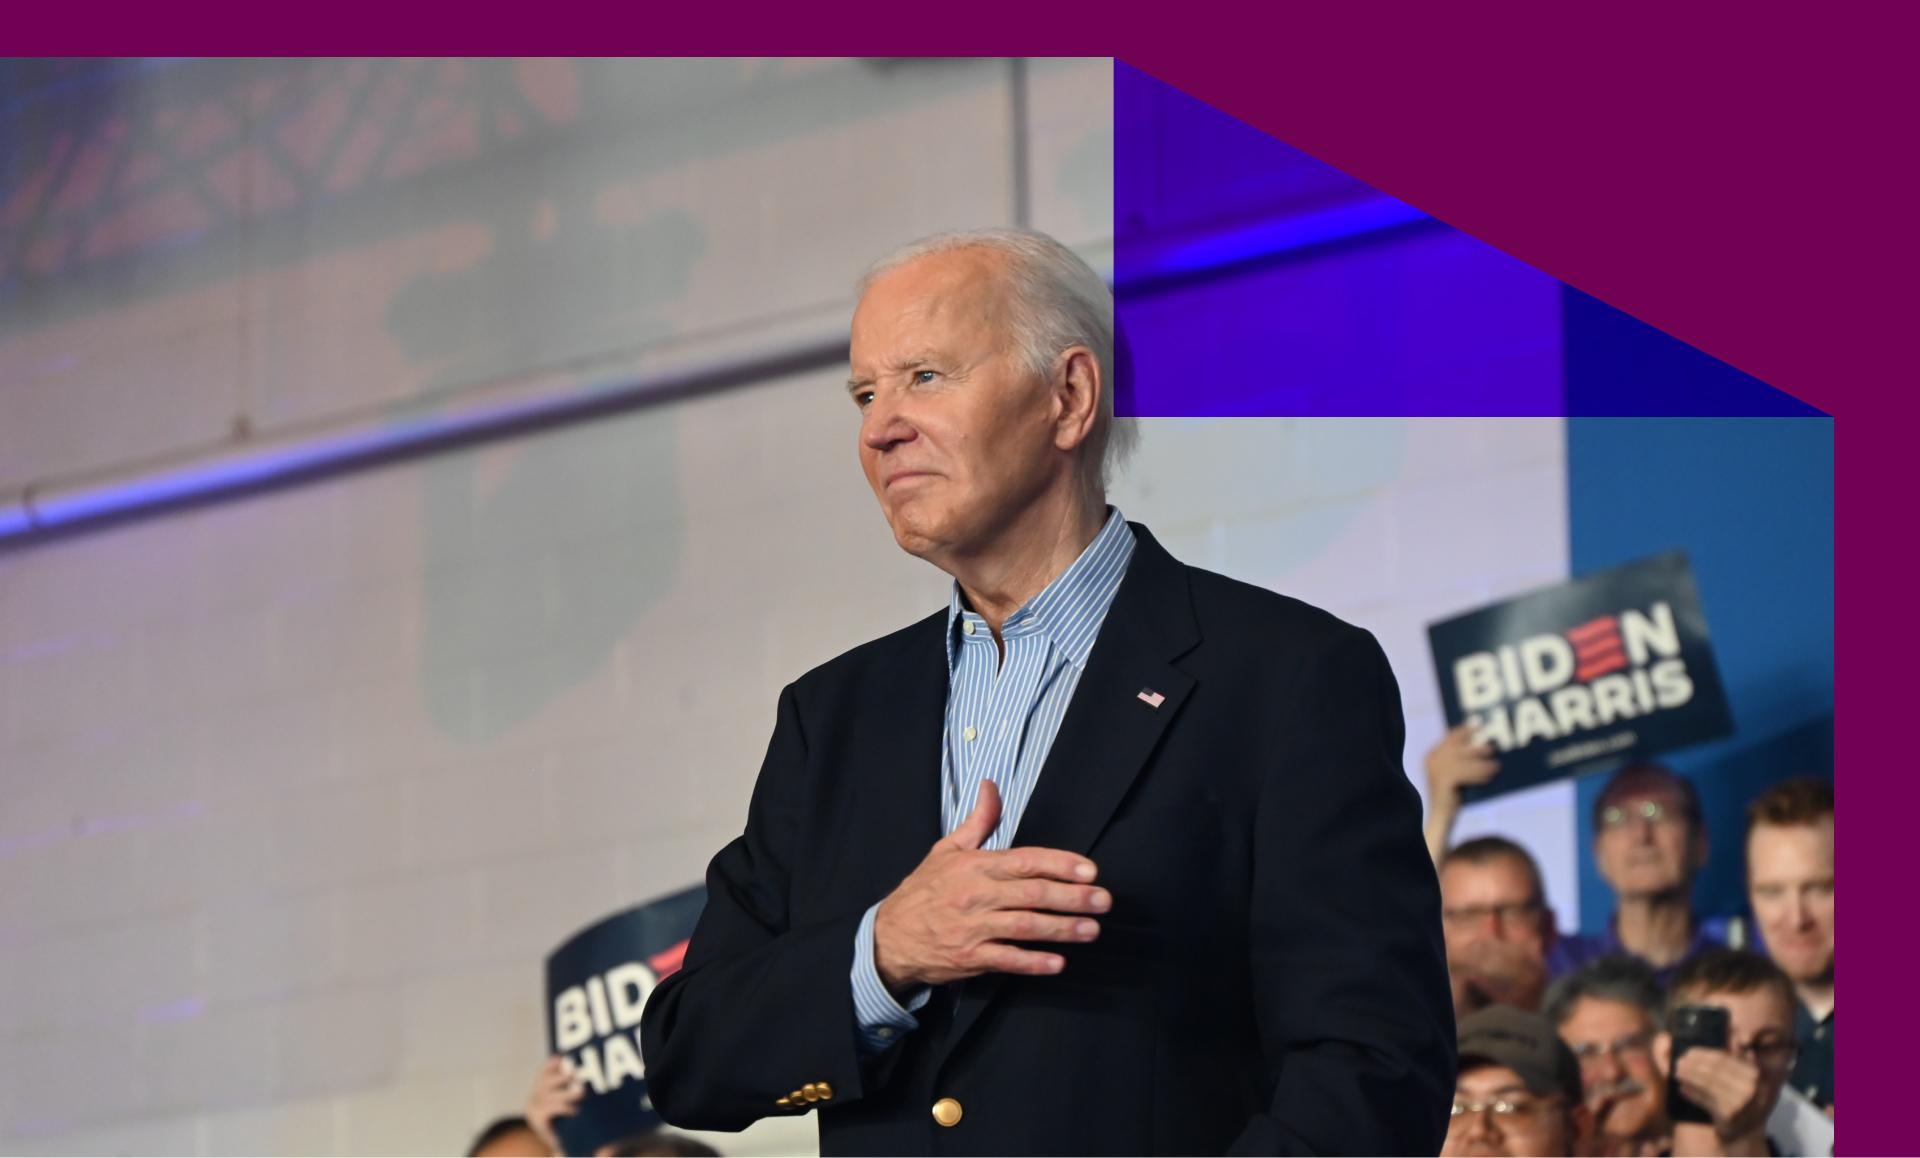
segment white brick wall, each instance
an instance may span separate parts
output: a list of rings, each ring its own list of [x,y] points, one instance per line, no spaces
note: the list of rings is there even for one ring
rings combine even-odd
[[[740,824],[781,685],[816,663],[941,605],[947,581],[894,548],[854,463],[855,414],[833,369],[0,555],[0,1074],[0,1150],[25,1153],[451,1153],[493,1116],[516,1111],[542,1052],[540,961],[564,935],[609,911],[689,884]],[[1116,501],[1186,558],[1323,603],[1377,631],[1407,696],[1412,760],[1439,729],[1423,626],[1431,618],[1565,573],[1562,437],[1557,421],[1152,422]],[[593,214],[617,226],[666,209],[707,217],[703,254],[674,293],[632,306],[634,334],[779,324],[778,310],[843,301],[855,270],[889,244],[934,228],[1003,220],[1011,205],[1005,66],[988,62],[910,76],[793,65],[815,106],[764,132],[736,115],[702,154],[687,124],[636,134]],[[242,379],[260,418],[286,422],[394,399],[474,371],[471,358],[419,359],[389,341],[340,337],[386,331],[393,292],[428,273],[471,269],[489,250],[475,224],[425,225],[397,241],[315,255],[246,287],[258,325]],[[177,443],[213,429],[233,376],[190,374],[195,390],[131,389],[111,359],[3,378],[5,481]],[[1110,231],[1108,66],[1041,61],[1032,72],[1033,209],[1039,225],[1098,246]],[[132,365],[192,368],[168,352],[234,307],[207,291],[50,337],[0,340],[0,370],[79,344],[126,347]],[[715,1141],[729,1154],[804,1152],[811,1126],[788,1120]],[[494,369],[556,351],[503,344],[479,360]],[[1571,859],[1549,887],[1571,898]]]

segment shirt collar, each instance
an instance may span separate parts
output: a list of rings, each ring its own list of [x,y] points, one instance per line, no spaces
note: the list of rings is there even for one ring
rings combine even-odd
[[[1105,525],[1081,555],[1046,587],[1010,616],[1003,626],[1003,635],[1017,636],[1033,633],[1045,634],[1076,667],[1084,670],[1096,636],[1124,575],[1135,546],[1135,538],[1122,513],[1111,505]],[[956,628],[969,620],[984,631],[984,619],[967,607],[958,581],[954,582],[950,598],[946,644],[950,676],[957,662]]]
[[[1689,946],[1684,960],[1721,946],[1697,915],[1692,918]],[[1609,920],[1601,941],[1603,955],[1629,953],[1618,935],[1617,922],[1617,913]]]

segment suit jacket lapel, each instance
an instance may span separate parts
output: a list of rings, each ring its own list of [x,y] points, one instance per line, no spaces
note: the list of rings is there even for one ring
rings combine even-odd
[[[1086,854],[1107,825],[1166,730],[1193,690],[1195,680],[1170,662],[1199,642],[1185,569],[1139,524],[1131,524],[1137,537],[1135,553],[1098,636],[1015,835],[1012,846],[1053,847]],[[1004,984],[1007,974],[987,974],[963,985],[948,1043],[957,1043]],[[1163,697],[1157,707],[1139,698],[1142,692]]]
[[[941,750],[948,680],[942,634],[947,624],[945,609],[904,633],[885,685],[887,701],[871,714],[871,740],[862,742],[861,798],[863,856],[876,900],[891,892],[925,856],[931,845],[943,835],[941,815]]]

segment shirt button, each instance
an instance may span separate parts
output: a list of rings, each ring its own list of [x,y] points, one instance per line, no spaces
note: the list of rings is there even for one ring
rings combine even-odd
[[[882,1039],[891,1039],[894,1035],[893,1027],[883,1026],[876,1029],[876,1035]]]
[[[963,736],[966,741],[970,742],[976,739],[977,733],[975,727],[968,726],[963,729]]]
[[[963,625],[962,629],[965,634],[970,636],[975,634],[976,628],[974,622],[970,621],[963,621]]]

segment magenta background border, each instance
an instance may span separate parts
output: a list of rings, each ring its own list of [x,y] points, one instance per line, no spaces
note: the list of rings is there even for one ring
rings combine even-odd
[[[519,7],[347,3],[321,9],[212,2],[193,6],[15,5],[6,36],[9,53],[478,52],[1115,55],[1512,255],[1834,415],[1836,446],[1836,757],[1850,772],[1850,863],[1865,865],[1873,947],[1851,967],[1849,989],[1888,1013],[1850,1031],[1849,1057],[1877,1062],[1853,1068],[1846,1153],[1898,1153],[1920,1149],[1920,1129],[1907,1125],[1908,1001],[1908,866],[1891,855],[1911,839],[1916,800],[1904,662],[1912,648],[1909,460],[1916,323],[1911,283],[1920,252],[1912,110],[1920,105],[1920,71],[1911,66],[1916,15],[1884,3],[1793,10],[1710,5],[1292,5],[1245,11],[1191,4],[1172,10],[1121,4],[1035,7],[989,0],[960,10],[859,2],[835,6],[544,6],[534,21]]]

